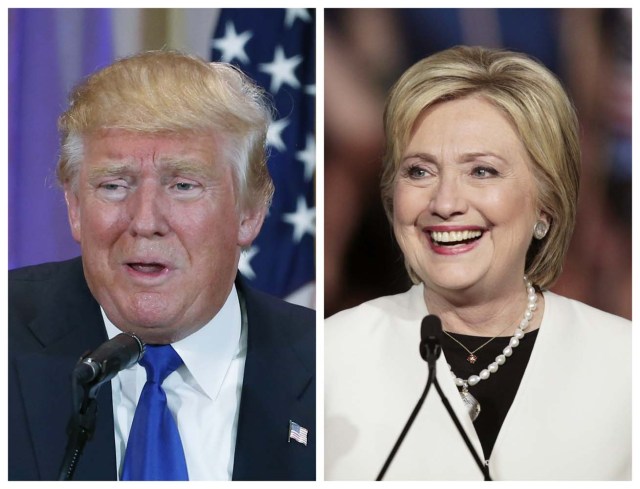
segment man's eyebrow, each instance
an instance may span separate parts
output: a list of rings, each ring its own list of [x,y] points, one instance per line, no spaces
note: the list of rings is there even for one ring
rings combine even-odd
[[[176,175],[190,175],[204,177],[211,176],[216,173],[216,165],[211,164],[200,160],[181,157],[174,158],[164,158],[158,163],[162,172],[169,173]]]
[[[133,172],[133,168],[131,164],[126,162],[115,162],[104,164],[98,167],[91,167],[88,171],[88,176],[89,180],[99,179],[106,177],[120,176],[132,173]]]
[[[164,170],[171,170],[179,172],[183,171],[192,172],[200,172],[207,171],[209,165],[203,164],[203,162],[196,159],[182,158],[163,158],[160,162],[159,166]]]
[[[160,161],[158,165],[161,172],[176,175],[180,174],[198,176],[204,177],[214,175],[215,171],[214,165],[204,164],[201,160],[178,157],[176,158],[165,158]],[[96,167],[91,167],[88,171],[88,179],[93,180],[108,177],[112,177],[135,174],[138,170],[137,165],[131,162],[126,162],[115,161],[111,162],[105,162]]]

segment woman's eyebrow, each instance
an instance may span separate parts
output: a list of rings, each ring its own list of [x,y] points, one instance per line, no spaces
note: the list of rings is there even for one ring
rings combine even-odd
[[[407,155],[402,158],[402,162],[404,162],[411,159],[416,159],[429,163],[437,163],[437,158],[433,155],[429,154],[431,153],[417,152],[419,153],[411,153]]]
[[[476,151],[472,152],[469,152],[462,155],[463,156],[462,161],[468,161],[480,158],[484,158],[488,157],[496,159],[506,163],[508,161],[499,154],[488,151]]]
[[[490,151],[473,151],[464,153],[459,157],[459,161],[465,162],[480,158],[487,157],[498,159],[503,162],[508,162],[505,158],[498,154]],[[402,162],[413,159],[416,159],[428,163],[438,163],[438,158],[429,153],[421,152],[413,153],[407,155],[402,158]]]

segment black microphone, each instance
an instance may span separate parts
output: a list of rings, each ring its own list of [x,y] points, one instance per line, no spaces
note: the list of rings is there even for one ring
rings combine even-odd
[[[87,384],[91,383],[98,385],[110,380],[119,372],[131,366],[140,360],[144,353],[144,344],[134,333],[121,333],[101,345],[95,350],[80,360],[73,370],[73,377],[81,384]]]
[[[85,444],[91,439],[95,430],[97,407],[96,399],[99,390],[102,385],[113,378],[118,372],[131,366],[141,359],[144,353],[144,344],[134,333],[121,333],[101,345],[91,353],[83,356],[76,365],[72,373],[72,395],[74,408],[67,427],[68,440],[59,474],[59,480],[71,480],[84,449]],[[83,394],[79,393],[82,387]]]
[[[422,359],[428,362],[437,360],[441,353],[441,340],[443,332],[441,320],[437,315],[428,315],[423,318],[420,331],[421,339],[419,349]]]

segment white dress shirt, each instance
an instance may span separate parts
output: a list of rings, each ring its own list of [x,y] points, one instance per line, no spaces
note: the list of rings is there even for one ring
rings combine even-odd
[[[183,445],[190,480],[231,480],[233,467],[240,401],[247,346],[247,333],[237,291],[234,286],[225,304],[215,317],[201,329],[172,345],[185,363],[168,376],[162,385],[167,397],[168,406],[176,421]],[[146,371],[140,364],[135,365],[117,374],[111,381],[114,418],[115,444],[118,480],[120,479],[126,446],[137,403],[146,380]],[[122,332],[110,321],[102,309],[103,316],[109,339]]]

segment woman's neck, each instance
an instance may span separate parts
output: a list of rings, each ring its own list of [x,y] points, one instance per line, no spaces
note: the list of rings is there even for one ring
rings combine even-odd
[[[499,336],[511,336],[522,319],[528,304],[528,295],[523,281],[520,288],[513,288],[507,293],[493,295],[489,297],[482,294],[475,295],[469,291],[444,294],[431,289],[425,283],[424,296],[429,313],[439,316],[442,322],[444,330],[453,333],[488,337]],[[538,293],[537,307],[525,333],[537,329],[540,325],[544,309],[544,299],[542,294]]]

